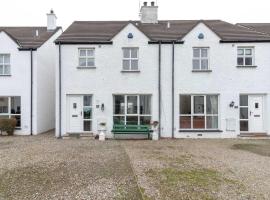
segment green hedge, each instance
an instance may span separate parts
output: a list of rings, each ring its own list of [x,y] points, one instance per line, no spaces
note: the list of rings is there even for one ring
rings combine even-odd
[[[13,135],[14,133],[14,132],[16,125],[16,119],[14,118],[10,118],[12,119],[0,119],[0,132],[7,132],[8,135]]]

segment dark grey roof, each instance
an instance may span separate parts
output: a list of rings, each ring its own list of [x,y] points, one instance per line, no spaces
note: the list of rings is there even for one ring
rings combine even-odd
[[[39,47],[44,43],[62,27],[58,27],[53,31],[47,31],[47,27],[0,27],[0,32],[3,31],[11,37],[19,46],[19,48],[23,49],[27,49],[31,48],[35,49]],[[38,30],[38,36],[36,36],[36,30]]]
[[[201,22],[203,23],[219,36],[222,42],[247,42],[266,41],[270,41],[270,36],[242,27],[235,25],[219,20],[163,20],[155,24],[144,24],[139,21],[76,21],[71,24],[55,42],[68,43],[89,43],[110,42],[112,38],[124,28],[127,24],[132,23],[142,32],[148,37],[150,41],[181,41],[185,35],[191,31],[195,26]],[[168,21],[170,24],[170,28],[167,28]]]
[[[246,28],[256,31],[270,35],[270,23],[238,23],[237,25],[246,27]]]

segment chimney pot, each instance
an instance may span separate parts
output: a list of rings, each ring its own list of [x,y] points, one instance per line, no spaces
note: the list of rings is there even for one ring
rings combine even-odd
[[[153,0],[151,3],[151,6],[155,6],[155,2]]]
[[[147,2],[144,2],[143,5],[146,6],[147,6]]]

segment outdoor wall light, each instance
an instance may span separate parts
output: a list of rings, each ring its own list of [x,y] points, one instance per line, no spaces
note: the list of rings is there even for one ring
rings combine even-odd
[[[128,36],[129,39],[132,39],[134,37],[132,33],[129,33]]]
[[[229,105],[231,108],[234,107],[235,103],[233,100]]]
[[[104,111],[105,109],[104,103],[102,103],[101,106],[101,110]]]
[[[204,39],[204,35],[205,34],[201,33],[198,35],[198,39]]]

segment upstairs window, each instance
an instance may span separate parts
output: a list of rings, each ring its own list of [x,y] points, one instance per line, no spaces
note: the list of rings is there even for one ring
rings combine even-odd
[[[138,63],[139,62],[138,53],[139,49],[137,48],[123,48],[123,71],[137,71],[139,70]]]
[[[246,47],[238,47],[237,52],[237,65],[240,66],[254,66],[254,48]]]
[[[10,54],[0,54],[0,75],[9,75],[11,74],[10,65]]]
[[[193,49],[193,70],[209,70],[209,48],[201,47],[196,48],[198,47],[194,48]]]
[[[94,49],[79,49],[79,67],[82,68],[88,68],[95,67],[95,64]]]

